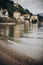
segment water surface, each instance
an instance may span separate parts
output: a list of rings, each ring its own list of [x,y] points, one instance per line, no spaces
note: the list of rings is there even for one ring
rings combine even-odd
[[[22,38],[18,38],[16,42],[8,40],[9,43],[13,43],[8,45],[12,46],[10,47],[17,49],[19,52],[24,53],[24,54],[29,56],[38,61],[41,60],[43,60],[43,27],[38,28],[37,26],[32,28],[27,32],[29,33],[25,33],[21,36],[24,36]]]

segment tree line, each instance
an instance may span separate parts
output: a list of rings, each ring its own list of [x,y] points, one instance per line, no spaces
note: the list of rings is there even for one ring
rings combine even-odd
[[[24,9],[19,3],[19,7],[18,8],[12,5],[16,4],[11,0],[0,0],[0,8],[7,9],[9,14],[9,17],[13,17],[13,12],[16,11],[20,12],[21,14],[21,15],[26,13],[31,15],[30,16],[33,14],[27,9]]]

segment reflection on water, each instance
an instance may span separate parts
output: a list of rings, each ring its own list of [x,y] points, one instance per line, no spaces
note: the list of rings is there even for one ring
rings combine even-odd
[[[28,33],[23,34],[23,37],[30,38],[42,39],[43,39],[43,27],[37,28],[39,27],[35,27],[31,28],[28,32]]]
[[[38,28],[36,25],[32,27],[28,32],[29,33],[26,33],[22,34],[22,38],[18,38],[17,41],[17,42],[15,42],[8,40],[9,43],[12,43],[10,46],[13,48],[17,49],[18,51],[23,53],[39,61],[39,60],[43,60],[43,27]],[[18,42],[19,40],[21,42]],[[18,44],[17,45],[17,43],[18,43]]]

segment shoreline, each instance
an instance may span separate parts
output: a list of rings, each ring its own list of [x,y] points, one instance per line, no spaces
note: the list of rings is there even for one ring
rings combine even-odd
[[[4,44],[3,43],[5,42],[0,42],[0,57],[1,65],[42,65],[38,63],[40,62],[38,62],[32,58],[27,56],[23,54],[18,52],[18,51],[14,49],[14,50]],[[2,43],[2,44],[1,45],[1,43]],[[2,64],[3,63],[5,64]]]

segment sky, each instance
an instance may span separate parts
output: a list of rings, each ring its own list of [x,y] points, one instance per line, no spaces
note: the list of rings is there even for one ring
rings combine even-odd
[[[43,13],[43,0],[12,0],[16,3],[17,1],[22,7],[27,9],[34,14]]]

